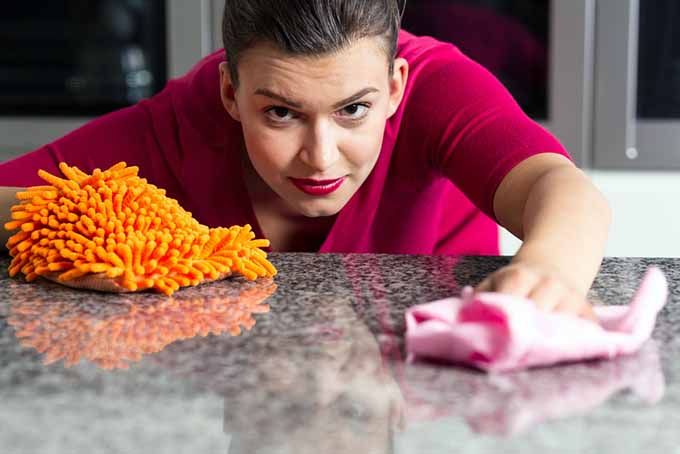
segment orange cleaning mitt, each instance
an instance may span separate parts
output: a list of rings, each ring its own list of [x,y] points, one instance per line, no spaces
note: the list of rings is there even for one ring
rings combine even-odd
[[[71,286],[80,286],[90,277],[99,282],[94,288],[119,292],[153,289],[169,295],[181,287],[192,286],[238,273],[251,280],[275,275],[277,271],[260,248],[269,246],[269,240],[255,238],[250,225],[211,229],[197,221],[173,199],[166,196],[165,192],[138,176],[138,167],[128,167],[123,161],[104,171],[96,168],[91,176],[62,162],[58,167],[67,179],[59,178],[41,169],[37,174],[50,185],[33,187],[17,194],[20,203],[12,208],[12,221],[4,225],[7,230],[21,229],[6,242],[12,258],[9,270],[10,277],[23,272],[29,282],[43,276]]]

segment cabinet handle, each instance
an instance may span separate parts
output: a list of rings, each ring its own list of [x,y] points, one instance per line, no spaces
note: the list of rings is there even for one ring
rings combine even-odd
[[[597,0],[596,61],[596,120],[594,153],[595,157],[595,167],[632,167],[625,162],[638,158],[636,134],[637,122],[637,86],[639,19],[640,0]]]

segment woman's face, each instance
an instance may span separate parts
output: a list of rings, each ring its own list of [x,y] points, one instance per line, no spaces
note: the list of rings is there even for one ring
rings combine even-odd
[[[376,163],[381,148],[386,121],[396,110],[401,100],[408,75],[408,65],[404,59],[396,59],[394,73],[390,76],[382,38],[363,38],[338,53],[321,57],[288,56],[269,44],[259,44],[243,53],[239,62],[239,86],[234,90],[226,62],[220,66],[222,99],[226,109],[242,126],[247,153],[254,168],[264,182],[295,212],[310,217],[331,216],[340,211],[368,176]]]

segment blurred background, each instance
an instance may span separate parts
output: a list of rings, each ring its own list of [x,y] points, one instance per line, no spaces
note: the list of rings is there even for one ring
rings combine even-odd
[[[675,206],[680,197],[680,30],[672,25],[680,22],[679,0],[408,0],[403,23],[405,30],[451,42],[493,72],[506,86],[528,114],[556,135],[609,199],[615,216],[606,255],[680,257],[680,211]],[[0,161],[32,150],[59,137],[96,116],[135,103],[160,91],[168,79],[181,75],[203,56],[221,47],[220,15],[225,0],[53,0],[46,2],[5,1],[0,19]],[[511,234],[501,229],[502,254],[514,254],[520,243]]]

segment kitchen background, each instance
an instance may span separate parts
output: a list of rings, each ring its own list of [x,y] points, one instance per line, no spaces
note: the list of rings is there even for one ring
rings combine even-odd
[[[680,257],[680,31],[672,25],[680,22],[680,3],[676,0],[409,0],[404,17],[404,28],[418,34],[427,34],[453,43],[493,72],[510,90],[526,112],[555,134],[610,201],[615,215],[606,255]],[[221,47],[220,12],[225,0],[57,0],[38,2],[6,1],[0,19],[0,161],[37,148],[105,112],[128,105],[158,92],[169,78],[180,76],[204,55]],[[521,243],[507,232],[501,231],[502,254],[513,254]]]

